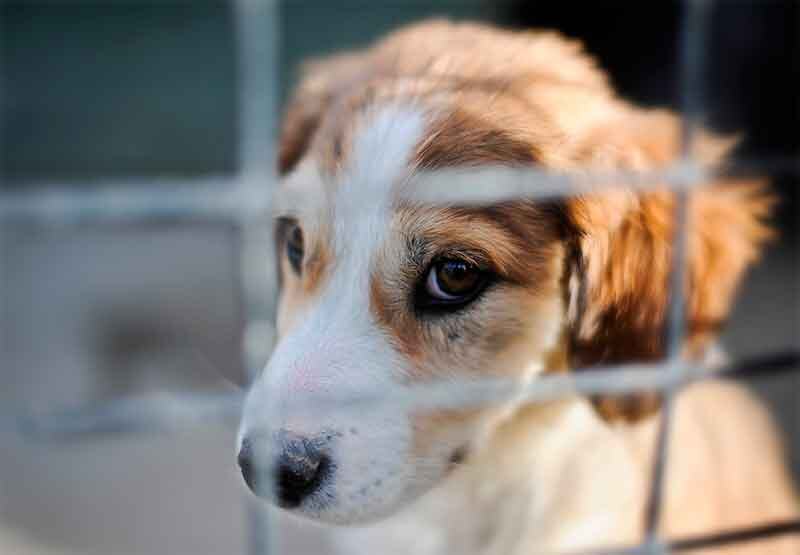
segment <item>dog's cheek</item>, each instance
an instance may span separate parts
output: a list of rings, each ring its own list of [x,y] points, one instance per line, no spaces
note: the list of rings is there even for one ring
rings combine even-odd
[[[448,410],[431,411],[410,416],[413,433],[411,452],[414,460],[424,460],[429,468],[439,468],[439,472],[442,476],[451,469],[454,459],[461,458],[461,454],[468,451],[476,435],[486,410],[476,409],[452,409]]]
[[[527,376],[532,362],[544,366],[547,355],[557,344],[563,319],[563,299],[557,294],[545,295],[522,288],[509,286],[495,291],[479,302],[467,315],[442,322],[427,338],[431,347],[429,351],[433,367],[446,365],[448,376],[460,375],[466,378],[483,377],[507,377],[514,378]]]

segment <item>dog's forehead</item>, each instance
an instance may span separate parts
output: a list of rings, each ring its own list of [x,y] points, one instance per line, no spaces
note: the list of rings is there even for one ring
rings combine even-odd
[[[342,239],[355,233],[375,238],[376,227],[386,227],[390,221],[392,206],[413,170],[413,158],[419,144],[423,141],[428,119],[424,110],[414,105],[398,103],[371,107],[360,117],[354,130],[350,150],[345,157],[341,170],[333,176],[325,172],[321,163],[313,158],[313,150],[282,183],[275,198],[276,211],[280,214],[297,216],[313,227],[326,228],[330,235],[329,239]]]

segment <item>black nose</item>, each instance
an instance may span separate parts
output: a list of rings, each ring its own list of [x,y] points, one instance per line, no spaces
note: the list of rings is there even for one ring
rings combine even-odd
[[[331,468],[330,458],[320,450],[323,446],[321,440],[311,440],[286,432],[279,432],[274,438],[262,437],[254,439],[244,438],[238,457],[238,462],[246,483],[255,494],[262,495],[269,493],[268,488],[264,483],[266,477],[273,476],[272,486],[274,495],[279,505],[285,508],[293,508],[298,506],[310,495],[319,489],[330,474]],[[273,449],[274,465],[270,473],[268,461],[258,460],[259,446],[260,441],[269,441]]]

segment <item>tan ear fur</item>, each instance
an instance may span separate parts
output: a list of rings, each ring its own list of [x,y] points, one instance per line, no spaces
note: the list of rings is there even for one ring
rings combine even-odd
[[[360,73],[364,71],[366,55],[362,53],[346,53],[304,63],[302,77],[284,113],[279,139],[278,166],[279,175],[284,175],[292,170],[307,151],[324,115],[338,96],[357,81]]]
[[[663,356],[666,336],[665,322],[670,296],[669,284],[673,254],[675,195],[665,187],[649,194],[637,194],[624,190],[569,200],[567,214],[576,233],[574,272],[577,284],[571,298],[571,358],[573,367],[655,360]],[[746,268],[757,259],[762,245],[773,233],[764,223],[774,202],[763,183],[720,180],[695,186],[688,197],[687,268],[685,279],[687,329],[683,355],[698,359],[725,322],[734,294]],[[595,132],[583,147],[588,165],[607,169],[642,171],[663,168],[678,157],[680,145],[680,126],[678,118],[664,111],[638,111]],[[637,420],[658,408],[658,397],[652,394],[622,398],[595,399],[599,412],[608,419]],[[706,163],[713,164],[730,149],[733,142],[701,132],[695,141],[693,152]]]

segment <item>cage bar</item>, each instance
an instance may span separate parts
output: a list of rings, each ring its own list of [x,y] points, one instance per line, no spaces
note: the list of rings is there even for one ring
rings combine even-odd
[[[239,102],[239,168],[238,197],[240,201],[251,198],[260,199],[259,205],[269,204],[269,192],[274,188],[276,180],[274,139],[277,119],[278,45],[278,6],[276,0],[236,0],[233,4],[238,56]],[[245,374],[251,383],[266,363],[273,340],[274,300],[275,292],[269,285],[267,271],[272,258],[269,246],[272,245],[269,218],[241,220],[237,238],[240,309],[243,318],[241,351]],[[278,552],[278,534],[271,510],[248,495],[246,503],[249,552],[253,555],[263,555]],[[271,456],[263,467],[269,469],[272,463]],[[271,494],[271,484],[267,484],[265,494]]]

